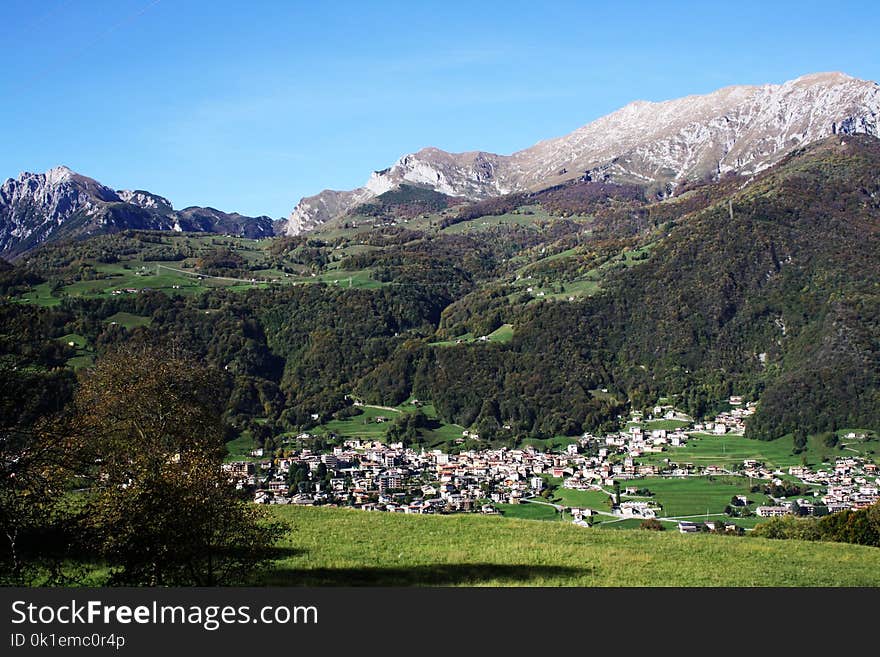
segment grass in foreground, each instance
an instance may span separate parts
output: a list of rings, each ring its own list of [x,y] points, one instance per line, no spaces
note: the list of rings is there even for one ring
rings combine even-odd
[[[880,549],[855,545],[702,535],[682,535],[674,532],[608,531],[580,528],[567,523],[541,522],[471,515],[417,516],[339,509],[271,507],[272,514],[289,522],[292,528],[281,549],[284,555],[260,583],[272,585],[350,585],[564,586],[880,586]]]

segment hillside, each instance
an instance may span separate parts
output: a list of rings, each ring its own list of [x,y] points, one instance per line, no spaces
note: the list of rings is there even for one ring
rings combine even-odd
[[[265,462],[268,485],[307,498],[270,510],[293,521],[274,568],[258,583],[308,585],[877,585],[877,548],[675,532],[681,518],[724,520],[746,530],[766,520],[759,507],[814,499],[817,514],[837,503],[829,491],[849,480],[848,505],[874,498],[880,416],[880,292],[875,272],[880,271],[880,139],[859,135],[834,137],[806,146],[755,177],[727,176],[716,182],[693,184],[668,200],[653,201],[632,185],[580,180],[543,190],[461,204],[421,188],[395,193],[311,235],[258,240],[192,232],[130,230],[44,244],[10,265],[0,263],[0,400],[5,432],[18,432],[67,407],[90,367],[121,346],[142,346],[152,362],[183,352],[214,369],[211,397],[222,411],[228,460]],[[457,510],[439,495],[441,461],[455,467],[461,515],[427,516],[295,507],[312,502],[389,508]],[[388,461],[414,475],[409,479],[380,474],[378,483],[344,481],[318,458],[335,451],[372,473]],[[651,504],[666,532],[635,531],[640,519],[610,512],[612,490],[638,475],[620,503]],[[640,428],[646,434],[694,425],[660,452],[643,442],[603,451],[606,441]],[[598,517],[589,530],[563,522],[553,505],[593,509]],[[758,409],[720,436],[708,425],[735,403],[738,410]],[[499,461],[515,469],[516,479],[479,479]],[[333,496],[318,500],[316,488],[337,479]],[[504,518],[477,515],[489,498]],[[284,459],[311,459],[310,463],[279,472]],[[573,443],[579,452],[570,458],[561,454]],[[536,497],[518,505],[515,492]]]
[[[412,356],[415,394],[433,400],[445,418],[466,426],[476,424],[484,435],[495,433],[502,424],[522,426],[528,431],[572,433],[596,424],[596,402],[588,390],[610,387],[638,405],[674,391],[688,410],[701,417],[715,400],[739,393],[765,402],[748,430],[753,435],[770,439],[800,427],[816,433],[844,426],[877,426],[880,416],[877,346],[880,328],[876,278],[865,273],[878,271],[880,144],[874,137],[831,138],[802,149],[751,181],[724,180],[661,203],[646,204],[633,200],[607,212],[594,208],[585,224],[555,222],[548,225],[569,233],[553,247],[553,254],[519,268],[514,280],[502,276],[445,308],[439,330],[446,336],[488,333],[505,322],[515,325],[511,344],[482,352],[461,346]],[[533,218],[522,211],[541,197],[529,194],[502,208],[510,217]],[[558,418],[547,425],[531,419],[535,408],[554,408]],[[553,240],[544,235],[542,253]],[[537,303],[547,298],[570,303]]]
[[[346,420],[351,415],[351,394],[369,404],[397,407],[413,397],[431,402],[439,424],[474,429],[483,445],[508,445],[614,427],[627,409],[641,409],[666,396],[695,417],[710,417],[731,394],[760,402],[748,435],[769,440],[801,430],[814,434],[846,427],[880,429],[878,293],[880,206],[880,140],[864,135],[832,137],[799,150],[754,178],[729,175],[716,182],[692,184],[670,199],[652,202],[635,186],[580,180],[543,190],[461,205],[423,188],[383,195],[378,203],[312,234],[259,241],[188,233],[132,231],[46,245],[0,274],[0,287],[9,298],[4,353],[33,354],[66,335],[80,336],[54,356],[81,368],[108,347],[135,339],[158,345],[176,343],[229,373],[227,415],[239,431],[249,430],[259,444],[277,445],[284,436]]]
[[[749,429],[756,436],[773,437],[805,423],[810,431],[829,430],[852,423],[878,421],[880,312],[877,278],[867,273],[880,270],[880,186],[880,141],[870,137],[832,138],[798,151],[741,190],[715,201],[705,209],[679,218],[642,266],[621,272],[606,283],[608,293],[582,308],[558,308],[553,314],[535,313],[534,324],[550,331],[548,324],[583,327],[594,335],[607,336],[600,345],[615,355],[612,368],[630,390],[692,389],[690,407],[700,413],[699,402],[723,395],[725,385],[763,399],[761,409]],[[566,342],[582,350],[587,335],[576,330]],[[530,331],[525,327],[518,334],[525,340]]]
[[[261,584],[311,586],[812,586],[880,586],[880,549],[844,544],[705,535],[681,535],[676,532],[624,531],[585,529],[567,524],[466,515],[444,516],[416,516],[337,509],[277,507],[272,512],[292,525],[282,549],[290,552],[269,571]]]

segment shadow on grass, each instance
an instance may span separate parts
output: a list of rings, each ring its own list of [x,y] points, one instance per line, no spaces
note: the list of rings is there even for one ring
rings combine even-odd
[[[304,549],[305,548],[273,546],[267,550],[267,554],[268,558],[274,561],[294,557],[298,557],[307,554],[308,550]]]
[[[297,569],[281,568],[270,570],[266,575],[264,584],[278,586],[415,586],[476,585],[488,582],[500,584],[525,584],[543,579],[566,580],[590,575],[593,568],[580,568],[553,566],[478,563],[474,564],[441,564],[401,567],[327,568],[309,569]]]

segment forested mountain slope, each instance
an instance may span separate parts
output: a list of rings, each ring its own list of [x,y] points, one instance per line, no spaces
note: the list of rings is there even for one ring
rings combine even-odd
[[[257,242],[219,236],[130,231],[44,246],[0,273],[3,322],[0,344],[7,363],[34,378],[45,372],[45,386],[27,383],[35,391],[55,389],[63,400],[74,381],[58,372],[65,362],[81,367],[116,344],[139,342],[161,349],[186,349],[226,373],[227,420],[269,444],[281,433],[309,429],[352,412],[352,396],[373,404],[396,405],[413,396],[433,404],[440,419],[475,431],[483,444],[515,444],[527,437],[549,437],[615,426],[628,408],[643,408],[666,396],[697,416],[709,415],[733,393],[759,402],[747,432],[771,439],[798,429],[811,432],[851,426],[880,429],[880,140],[866,135],[834,136],[793,152],[777,165],[753,177],[729,175],[716,182],[693,185],[668,200],[651,202],[637,187],[584,181],[467,204],[416,191],[384,196],[370,207],[369,223],[335,226],[314,234]]]

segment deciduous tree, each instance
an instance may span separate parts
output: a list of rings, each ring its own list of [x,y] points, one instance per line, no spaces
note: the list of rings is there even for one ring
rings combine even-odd
[[[74,426],[90,462],[92,485],[85,528],[97,552],[112,565],[111,583],[130,585],[216,585],[245,581],[251,570],[265,563],[282,528],[263,517],[257,507],[242,500],[221,467],[224,427],[220,419],[222,408],[222,376],[183,354],[130,346],[105,355],[83,380],[74,400]]]

